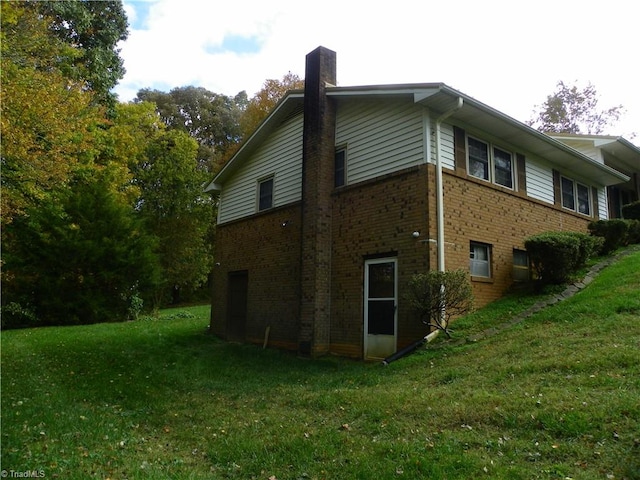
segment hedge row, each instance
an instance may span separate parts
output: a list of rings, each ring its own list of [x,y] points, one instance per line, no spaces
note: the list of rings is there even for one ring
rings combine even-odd
[[[585,265],[588,259],[596,255],[606,255],[617,249],[630,244],[640,243],[640,219],[611,219],[591,222],[588,227],[590,234],[571,232],[548,232],[532,236],[525,240],[525,247],[529,255],[532,267],[539,281],[546,284],[557,284],[566,283],[572,275]]]
[[[585,265],[587,260],[594,255],[601,249],[604,242],[602,238],[575,232],[547,232],[529,237],[525,241],[525,247],[529,255],[532,267],[536,273],[539,280],[546,284],[557,284],[566,283],[574,273]]]
[[[640,220],[640,200],[632,203],[622,206],[622,214],[624,219],[631,220]]]
[[[605,255],[621,247],[631,244],[640,243],[640,220],[634,220],[612,219],[610,220],[602,220],[591,222],[588,227],[591,234],[603,239],[603,245],[600,251],[601,254]]]

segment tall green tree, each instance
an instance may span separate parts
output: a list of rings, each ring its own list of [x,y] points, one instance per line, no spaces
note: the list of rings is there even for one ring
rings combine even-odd
[[[178,302],[183,291],[194,291],[206,282],[213,263],[211,231],[213,220],[212,199],[203,192],[203,185],[210,175],[197,167],[198,143],[186,133],[178,130],[166,130],[149,143],[144,157],[134,169],[134,182],[141,192],[136,204],[141,217],[145,220],[148,230],[158,238],[157,251],[162,269],[163,284],[156,291],[156,306],[169,301]]]
[[[110,91],[124,75],[125,70],[118,43],[128,38],[128,21],[121,0],[72,0],[36,1],[30,0],[28,4],[47,19],[48,28],[52,35],[73,48],[78,54],[71,60],[67,58],[61,64],[62,71],[68,78],[85,83],[85,87],[94,93],[94,98],[96,102],[107,107],[111,111],[116,103],[115,95]]]
[[[547,97],[547,99],[543,104],[538,106],[533,118],[526,123],[545,133],[602,134],[606,128],[615,124],[624,112],[623,106],[619,105],[601,110],[598,106],[598,95],[594,86],[589,83],[584,89],[580,89],[576,86],[569,86],[560,81],[555,92]]]
[[[301,89],[304,87],[304,81],[298,76],[289,72],[281,80],[273,79],[269,79],[264,82],[262,89],[258,92],[249,100],[241,119],[240,126],[243,138],[247,138],[267,116],[284,95],[290,90]]]
[[[134,172],[138,165],[146,161],[148,147],[156,138],[164,133],[165,126],[157,115],[155,105],[149,102],[137,103],[119,103],[115,106],[114,115],[110,121],[96,132],[97,151],[95,162],[100,168],[108,168],[111,179],[111,187],[115,194],[125,203],[134,207],[140,194],[140,190],[134,177]]]
[[[77,167],[91,165],[95,148],[94,131],[105,121],[102,112],[92,105],[92,94],[84,90],[82,82],[69,80],[63,73],[60,64],[78,55],[70,46],[50,35],[45,18],[20,2],[3,2],[0,33],[1,55],[0,125],[2,136],[0,163],[2,168],[2,224],[9,223],[33,204],[46,200],[54,186],[65,185]]]
[[[28,322],[32,325],[82,323],[122,319],[138,311],[147,292],[155,292],[159,270],[155,236],[148,234],[133,207],[139,195],[130,169],[146,152],[154,121],[140,122],[145,113],[109,120],[96,97],[98,90],[88,77],[103,67],[91,64],[86,48],[88,41],[67,41],[51,29],[57,22],[45,12],[45,2],[2,2],[0,38],[1,52],[1,124],[2,139],[0,160],[2,168],[2,318],[4,327],[12,321],[14,326]],[[144,106],[160,127],[154,110]],[[57,20],[71,31],[71,21]]]
[[[213,93],[202,87],[187,86],[175,88],[168,93],[156,90],[144,89],[139,91],[136,98],[136,102],[152,102],[156,104],[158,113],[165,124],[171,129],[186,132],[197,141],[199,148],[197,156],[199,168],[211,172],[218,168],[230,149],[239,141],[240,135],[239,123],[246,101],[246,92],[241,92],[234,97]]]
[[[148,234],[130,206],[123,205],[112,191],[108,172],[91,170],[77,172],[69,187],[57,191],[58,202],[48,202],[29,207],[24,215],[5,227],[3,249],[3,327],[96,323],[134,318],[143,306],[146,292],[153,292],[160,279],[160,273],[155,255],[155,237]]]

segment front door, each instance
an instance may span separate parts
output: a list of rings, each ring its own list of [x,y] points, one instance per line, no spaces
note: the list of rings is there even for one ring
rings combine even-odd
[[[381,259],[369,260],[365,262],[364,335],[364,355],[366,359],[383,359],[396,352],[397,332],[397,260],[393,258],[383,258]]]

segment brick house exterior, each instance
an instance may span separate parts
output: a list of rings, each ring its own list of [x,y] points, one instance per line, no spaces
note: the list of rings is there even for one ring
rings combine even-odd
[[[548,230],[586,231],[589,221],[608,216],[606,187],[630,181],[628,176],[554,139],[544,135],[443,84],[336,87],[336,52],[320,47],[307,55],[305,91],[291,91],[206,188],[220,197],[213,278],[211,331],[225,339],[268,345],[314,356],[330,353],[357,358],[383,358],[428,333],[402,299],[403,289],[413,274],[431,269],[469,269],[477,306],[499,298],[526,270],[525,237]]]

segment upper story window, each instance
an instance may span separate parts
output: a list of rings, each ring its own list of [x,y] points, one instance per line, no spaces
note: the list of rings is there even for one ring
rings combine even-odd
[[[561,176],[561,196],[562,206],[567,209],[572,210],[585,215],[591,215],[591,201],[590,188],[571,179],[563,176]]]
[[[514,166],[513,155],[509,152],[472,137],[467,137],[468,147],[468,170],[469,174],[475,177],[501,185],[508,188],[514,189]]]
[[[334,186],[337,187],[344,186],[346,182],[346,148],[341,148],[336,150],[335,156],[334,167]]]
[[[273,176],[263,179],[258,182],[258,211],[266,210],[273,207],[273,195],[274,177]]]

